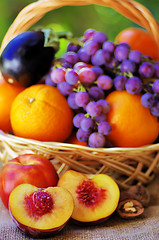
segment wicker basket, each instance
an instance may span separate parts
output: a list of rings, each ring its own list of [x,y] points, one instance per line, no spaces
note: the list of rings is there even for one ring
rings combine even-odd
[[[55,166],[59,174],[61,174],[70,168],[89,174],[107,173],[113,177],[121,188],[128,188],[133,184],[140,182],[143,184],[148,184],[159,171],[159,144],[154,144],[147,146],[135,148],[104,148],[96,149],[88,147],[70,144],[51,142],[44,142],[16,137],[10,134],[6,134],[0,131],[1,158],[2,162],[6,162],[11,158],[15,157],[20,154],[27,153],[36,153],[44,155],[49,159],[50,159]],[[130,0],[76,0],[72,1],[66,0],[40,0],[25,7],[19,14],[9,29],[3,40],[1,48],[1,52],[9,41],[18,34],[28,29],[39,20],[48,12],[54,9],[69,5],[81,5],[96,4],[111,7],[126,17],[148,30],[155,40],[159,47],[159,26],[157,22],[146,8],[137,2]]]

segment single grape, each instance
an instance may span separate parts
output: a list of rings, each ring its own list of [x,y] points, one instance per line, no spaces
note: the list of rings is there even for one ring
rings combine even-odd
[[[83,62],[78,62],[73,66],[73,70],[78,72],[78,71],[84,67],[87,67],[87,64]]]
[[[102,32],[97,31],[93,33],[95,34],[92,35],[92,40],[100,44],[103,44],[108,38],[106,34]]]
[[[140,51],[135,50],[131,50],[133,51],[130,51],[129,56],[129,60],[130,60],[138,64],[141,62],[142,55]]]
[[[152,86],[152,88],[153,92],[159,94],[159,79],[155,80],[155,81]]]
[[[101,114],[95,117],[95,121],[99,123],[107,120],[106,114],[102,113]]]
[[[95,54],[92,56],[91,61],[93,65],[100,66],[110,62],[111,58],[110,53],[102,49],[98,49],[100,50],[97,50]]]
[[[92,68],[85,67],[81,69],[80,69],[78,73],[79,73],[79,80],[82,82],[86,83],[90,83],[94,82],[96,78],[96,74],[90,69]]]
[[[94,122],[92,118],[88,117],[84,117],[83,119],[82,117],[81,124],[81,128],[85,131],[93,129],[94,125]]]
[[[155,78],[159,78],[159,62],[155,62],[154,67],[154,76]]]
[[[155,71],[153,64],[149,62],[144,62],[140,65],[139,69],[139,73],[141,77],[146,78],[151,78],[153,75]]]
[[[68,69],[70,70],[67,70],[65,76],[66,82],[67,82],[71,85],[73,85],[77,83],[79,79],[79,76],[77,72],[72,69]]]
[[[116,58],[112,57],[110,60],[110,62],[105,64],[106,68],[112,69],[112,70],[117,67],[120,63]]]
[[[67,47],[67,50],[65,51],[70,52],[70,51],[73,52],[71,51],[76,52],[82,47],[78,44],[77,44],[70,42]]]
[[[101,99],[97,101],[97,104],[101,106],[102,106],[102,113],[107,114],[108,113],[110,109],[110,105],[109,102],[104,99]]]
[[[87,63],[90,61],[90,55],[86,52],[84,48],[82,46],[82,49],[81,47],[77,53],[79,60],[84,62]]]
[[[87,142],[89,137],[91,133],[91,131],[89,130],[85,131],[81,128],[79,128],[76,133],[76,136],[79,141],[83,142]]]
[[[88,112],[90,116],[95,117],[101,114],[102,110],[102,106],[100,105],[96,102],[92,101],[93,102],[89,102],[86,106],[86,108],[87,114]]]
[[[148,92],[146,93],[144,93],[141,98],[141,102],[144,107],[151,108],[153,104],[154,101],[153,94],[152,94]]]
[[[74,92],[70,94],[67,99],[68,103],[68,104],[70,107],[70,108],[74,109],[78,109],[79,108],[77,104],[76,105],[75,97],[76,93]]]
[[[131,48],[129,44],[125,42],[122,42],[116,45],[117,46],[124,46],[129,49],[130,52]]]
[[[136,65],[135,62],[134,62],[130,60],[124,60],[121,64],[120,66],[121,72],[128,72],[135,73],[136,69]]]
[[[89,90],[88,93],[91,99],[95,100],[96,101],[100,99],[104,99],[105,95],[103,90],[100,88],[96,86],[92,86]]]
[[[108,90],[112,88],[113,84],[113,82],[112,78],[107,75],[100,75],[97,79],[97,86],[102,89],[104,90]]]
[[[66,52],[63,57],[65,61],[73,65],[78,62],[79,59],[77,53],[76,53],[72,51],[68,52]]]
[[[91,38],[96,31],[93,29],[87,29],[84,33],[84,37],[87,39]]]
[[[91,70],[96,74],[96,78],[99,77],[99,76],[104,74],[104,72],[102,68],[98,66],[94,66],[90,68],[92,69]]]
[[[70,95],[73,91],[73,85],[71,85],[67,82],[66,81],[64,82],[59,83],[58,82],[57,87],[61,94],[64,94],[62,95],[66,96]]]
[[[85,119],[85,117],[84,113],[79,113],[75,115],[73,119],[73,123],[76,128],[80,128],[81,126],[81,122],[84,117]]]
[[[113,53],[115,49],[115,44],[111,41],[106,41],[103,43],[103,47],[102,48],[107,51],[111,53]]]
[[[62,65],[62,67],[66,69],[71,68],[72,68],[72,64],[71,64],[67,62],[63,62]]]
[[[128,59],[130,49],[128,45],[126,44],[120,44],[115,48],[114,53],[115,57],[118,61],[122,61]]]
[[[107,135],[111,133],[112,129],[111,125],[107,122],[105,121],[101,122],[98,124],[98,132],[104,135]]]
[[[151,114],[157,117],[159,117],[159,101],[155,101],[150,109]]]
[[[99,48],[99,44],[96,42],[92,40],[87,40],[84,44],[83,49],[85,50],[86,54],[88,54],[90,56],[94,55]]]
[[[96,132],[92,132],[94,133],[90,134],[88,141],[88,145],[93,148],[100,148],[104,147],[106,143],[106,139],[104,135],[100,133]]]
[[[142,82],[140,78],[136,77],[130,77],[127,81],[125,85],[125,87],[127,91],[128,92],[132,94],[137,94],[141,92],[142,88]]]
[[[75,101],[78,106],[80,107],[84,107],[88,104],[90,100],[89,96],[87,92],[84,92],[80,91],[82,92],[77,92],[75,97]]]
[[[50,76],[53,82],[57,84],[65,81],[65,76],[66,70],[63,68],[54,68],[56,69],[52,69],[50,73]]]
[[[127,81],[127,77],[123,75],[119,75],[115,77],[114,80],[114,85],[116,90],[124,90],[125,89],[125,85]]]
[[[47,74],[46,78],[45,79],[45,84],[48,85],[55,87],[57,86],[57,84],[53,82],[51,77],[50,74]]]

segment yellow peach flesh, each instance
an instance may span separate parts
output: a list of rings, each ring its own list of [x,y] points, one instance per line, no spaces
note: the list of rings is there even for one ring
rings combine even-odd
[[[53,205],[53,209],[49,212],[37,218],[37,216],[33,217],[34,216],[29,216],[28,211],[25,205],[25,201],[24,201],[26,194],[28,195],[37,190],[37,188],[29,184],[22,184],[17,187],[13,191],[10,196],[9,201],[10,209],[11,213],[16,220],[22,224],[35,229],[45,230],[58,228],[63,225],[68,221],[71,216],[73,209],[73,200],[71,194],[66,190],[62,188],[58,187],[53,187],[55,188],[50,187],[43,191],[47,191],[52,197],[54,203]]]
[[[110,216],[115,210],[118,204],[119,198],[119,189],[117,185],[113,179],[107,175],[103,174],[101,174],[97,175],[92,178],[94,185],[99,191],[103,192],[102,195],[98,201],[90,206],[87,206],[79,200],[79,197],[77,191],[78,186],[80,186],[84,180],[88,181],[88,178],[82,174],[70,170],[65,173],[60,179],[57,186],[61,186],[67,189],[72,195],[74,199],[74,204],[75,206],[73,211],[72,218],[77,221],[84,222],[93,222]]]

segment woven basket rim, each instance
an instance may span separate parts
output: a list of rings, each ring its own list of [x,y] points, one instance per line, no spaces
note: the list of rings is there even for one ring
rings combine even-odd
[[[146,145],[145,146],[137,147],[122,147],[96,148],[89,147],[76,144],[67,143],[59,142],[52,142],[40,141],[32,139],[24,138],[20,137],[10,134],[4,133],[1,129],[0,131],[0,141],[4,141],[8,142],[8,141],[21,144],[30,144],[35,145],[48,147],[60,149],[67,149],[69,150],[71,148],[85,150],[91,152],[102,152],[106,153],[127,152],[132,152],[151,151],[155,151],[159,150],[159,143]]]

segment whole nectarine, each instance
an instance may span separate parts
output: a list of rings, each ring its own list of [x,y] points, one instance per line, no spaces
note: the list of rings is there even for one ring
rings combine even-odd
[[[38,187],[44,188],[56,185],[58,180],[58,176],[54,167],[50,161],[46,158],[40,155],[32,154],[22,154],[15,158],[10,160],[4,165],[0,174],[0,196],[5,206],[8,207],[8,202],[9,196],[12,190],[18,185],[24,183],[29,183],[34,185]]]

